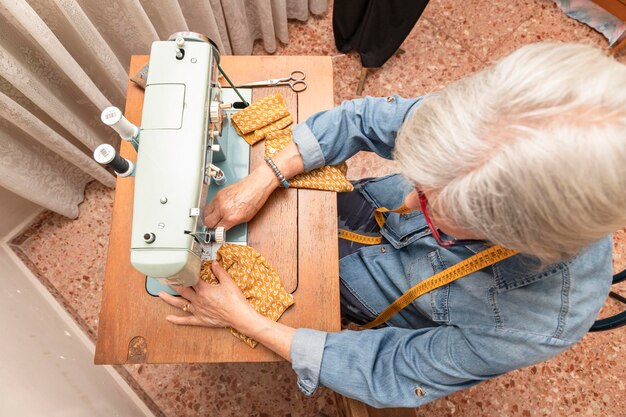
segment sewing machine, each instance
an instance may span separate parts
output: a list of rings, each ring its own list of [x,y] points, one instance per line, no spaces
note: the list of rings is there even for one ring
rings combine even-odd
[[[112,146],[105,144],[95,149],[94,157],[99,163],[109,166],[121,177],[135,177],[130,260],[134,268],[147,276],[146,290],[154,296],[162,290],[174,293],[167,285],[193,286],[199,278],[202,260],[213,258],[218,247],[226,240],[224,228],[207,229],[202,222],[203,207],[222,187],[235,182],[248,174],[250,148],[234,131],[230,124],[231,102],[236,101],[233,93],[221,88],[218,81],[219,52],[213,43],[203,35],[191,32],[177,32],[166,41],[155,41],[152,46],[140,128],[130,123],[116,107],[109,107],[102,112],[102,121],[117,131],[123,139],[131,142],[138,154],[135,164],[117,154]],[[247,225],[243,224],[229,231],[228,241],[247,244]]]
[[[167,315],[183,313],[146,292],[146,275],[133,267],[130,260],[134,196],[134,178],[118,176],[111,221],[94,360],[96,364],[184,363],[261,362],[283,360],[261,344],[253,350],[221,328],[173,325],[164,319]],[[245,235],[240,238],[261,253],[276,270],[286,290],[294,295],[296,302],[281,318],[281,322],[292,327],[302,327],[338,332],[340,328],[336,201],[336,193],[292,188],[274,190],[262,208],[248,224]],[[253,102],[280,92],[296,122],[333,106],[333,73],[331,57],[299,56],[220,56],[220,66],[237,85],[287,74],[295,68],[305,71],[309,88],[297,94],[287,86],[250,89],[247,94],[240,90],[246,101]],[[229,142],[225,161],[213,163],[223,168],[238,168],[234,158],[249,159],[250,171],[264,164],[264,142],[244,148],[241,155],[235,149],[244,140],[231,133],[226,116],[220,140]],[[134,124],[141,126],[145,90],[130,81],[124,115]],[[135,55],[130,58],[129,76],[133,76],[151,62],[149,55]],[[120,156],[134,162],[136,153],[130,141],[122,141],[119,150]],[[169,174],[176,175],[169,163],[169,157],[163,157],[162,164]],[[241,99],[230,99],[228,89],[222,89],[222,102],[233,102]],[[222,187],[210,182],[207,199]],[[226,241],[234,238],[234,229],[228,229]],[[235,181],[225,169],[228,185]],[[141,176],[142,165],[139,159],[136,171]],[[145,136],[142,130],[140,148],[145,145]],[[235,110],[225,109],[225,116]],[[227,80],[220,79],[223,86]]]

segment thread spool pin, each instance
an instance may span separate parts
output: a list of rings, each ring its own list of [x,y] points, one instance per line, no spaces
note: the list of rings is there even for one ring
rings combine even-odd
[[[94,150],[94,159],[102,165],[106,165],[112,169],[121,177],[126,177],[130,175],[134,172],[134,164],[130,161],[120,156],[110,144],[101,144]]]
[[[101,114],[101,121],[115,130],[123,140],[129,141],[138,137],[139,133],[139,128],[135,125],[129,122],[123,115],[119,108],[112,106],[104,109]]]

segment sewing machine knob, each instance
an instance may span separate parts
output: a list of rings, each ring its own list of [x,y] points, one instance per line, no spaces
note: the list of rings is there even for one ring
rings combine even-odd
[[[223,171],[220,170],[220,171],[216,173],[213,177],[213,180],[216,185],[220,186],[225,184],[226,182],[226,178]]]
[[[180,48],[184,46],[185,40],[183,37],[177,37],[175,40],[176,45]]]
[[[212,101],[210,105],[210,121],[220,126],[223,118],[223,114],[221,104],[223,104],[218,101]]]
[[[220,244],[224,243],[225,237],[225,231],[224,227],[217,227],[215,230],[215,242],[219,244]]]
[[[225,109],[231,109],[232,107],[232,103],[222,103],[221,105],[220,103],[220,108],[224,110]]]
[[[143,236],[145,242],[150,244],[154,242],[156,238],[156,235],[153,233],[145,233]]]

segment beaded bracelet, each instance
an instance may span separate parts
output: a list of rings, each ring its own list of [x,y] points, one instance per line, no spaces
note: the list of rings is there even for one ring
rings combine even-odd
[[[279,181],[284,188],[289,188],[289,183],[281,172],[271,158],[267,157],[264,158],[265,161],[270,167],[274,172]]]

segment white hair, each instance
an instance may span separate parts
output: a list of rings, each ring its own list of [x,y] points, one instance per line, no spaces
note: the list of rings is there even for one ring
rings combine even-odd
[[[577,44],[538,43],[523,47],[487,69],[449,85],[439,93],[428,96],[407,120],[398,135],[394,155],[407,179],[434,194],[430,202],[435,213],[460,228],[490,241],[538,258],[544,263],[559,262],[576,255],[582,248],[626,225],[626,67],[593,47]]]

